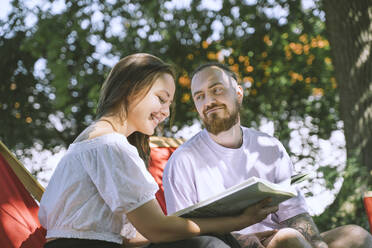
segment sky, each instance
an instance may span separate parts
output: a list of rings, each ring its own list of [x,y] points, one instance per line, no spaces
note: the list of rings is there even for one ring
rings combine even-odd
[[[10,0],[3,0],[1,4],[0,13],[0,19],[4,20],[6,18],[7,14],[11,9]]]
[[[317,154],[317,165],[322,166],[331,164],[340,165],[344,165],[346,160],[345,145],[345,141],[341,126],[339,131],[334,131],[329,140],[315,139],[317,140],[310,140],[319,146],[319,154]],[[37,170],[42,167],[47,169],[38,175],[38,179],[45,187],[58,162],[66,152],[64,148],[58,153],[53,155],[50,151],[41,151],[36,146],[33,152],[33,157],[30,159],[25,159],[23,162],[29,170]],[[340,179],[336,184],[335,190],[331,191],[325,191],[319,184],[315,184],[311,189],[314,195],[313,197],[307,197],[306,200],[312,214],[319,214],[334,200],[334,196],[338,191],[343,183]],[[306,141],[315,137],[309,137],[309,131],[311,127],[311,120],[304,120],[308,123],[297,123],[293,122],[290,124],[294,128],[300,125],[305,126],[297,131],[292,132],[289,146],[292,152],[299,152],[302,146],[306,153],[307,146]],[[27,0],[27,5],[30,7],[38,5],[44,8],[51,8],[54,13],[58,13],[64,9],[65,4],[65,0],[56,0],[53,5],[46,4],[41,0]],[[188,139],[202,129],[201,125],[199,121],[195,120],[193,125],[181,129],[176,135],[176,137],[182,137]],[[218,11],[222,6],[222,0],[203,0],[201,4],[201,8],[209,8]],[[265,14],[274,16],[278,18],[287,16],[287,11],[279,7],[265,10]],[[0,11],[0,19],[5,20],[8,12],[11,10],[10,0],[2,0]],[[274,127],[273,123],[267,120],[262,120],[259,130],[274,135]],[[192,0],[186,0],[180,1],[172,0],[167,3],[169,8],[183,8],[189,5]],[[106,50],[111,48],[103,42],[97,42],[96,49],[100,54],[105,54]],[[314,7],[314,0],[302,0],[302,4],[304,9]],[[41,72],[46,63],[41,58],[35,67]],[[111,61],[102,55],[102,64],[110,65],[116,62]],[[31,26],[36,20],[31,16],[27,20]],[[245,2],[252,5],[257,0],[245,0]],[[220,29],[222,24],[216,23],[214,27],[216,30]],[[305,165],[295,164],[295,168],[300,168]],[[100,18],[99,14],[94,18],[99,22]],[[212,39],[218,39],[217,32]],[[113,32],[120,32],[120,30],[113,30]],[[109,2],[113,2],[117,0],[109,0]],[[302,182],[303,185],[307,182]]]

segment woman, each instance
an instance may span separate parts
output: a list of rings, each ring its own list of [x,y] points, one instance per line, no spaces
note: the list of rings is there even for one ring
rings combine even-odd
[[[149,135],[153,135],[155,127],[169,116],[169,108],[173,100],[175,89],[174,77],[171,68],[157,57],[147,54],[133,54],[119,61],[114,67],[103,85],[97,111],[97,120],[78,136],[58,165],[48,185],[40,203],[39,218],[41,223],[47,230],[47,239],[46,248],[61,247],[119,247],[122,242],[129,246],[145,245],[149,243],[160,243],[186,239],[209,233],[218,233],[222,234],[241,229],[262,220],[270,213],[276,211],[277,207],[265,207],[266,201],[247,209],[240,216],[202,219],[188,219],[172,216],[165,216],[154,197],[159,187],[146,169],[149,153]],[[188,240],[193,243],[193,247],[204,246],[197,238]],[[169,247],[176,247],[174,243],[169,243]]]

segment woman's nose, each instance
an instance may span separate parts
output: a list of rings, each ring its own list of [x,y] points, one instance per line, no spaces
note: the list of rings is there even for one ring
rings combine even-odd
[[[164,106],[161,110],[161,114],[163,115],[164,119],[168,117],[170,114],[170,107],[168,106]]]

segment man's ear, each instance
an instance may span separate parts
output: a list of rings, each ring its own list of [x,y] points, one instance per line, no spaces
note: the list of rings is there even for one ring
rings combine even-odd
[[[236,88],[236,92],[239,103],[241,104],[243,100],[244,92],[244,91],[241,85],[238,84]]]

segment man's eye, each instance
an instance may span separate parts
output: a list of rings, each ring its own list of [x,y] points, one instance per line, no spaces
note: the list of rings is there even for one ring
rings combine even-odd
[[[214,91],[215,94],[219,94],[223,92],[223,89],[221,88],[215,88]]]
[[[197,100],[202,100],[203,99],[203,95],[198,95],[194,98]]]

